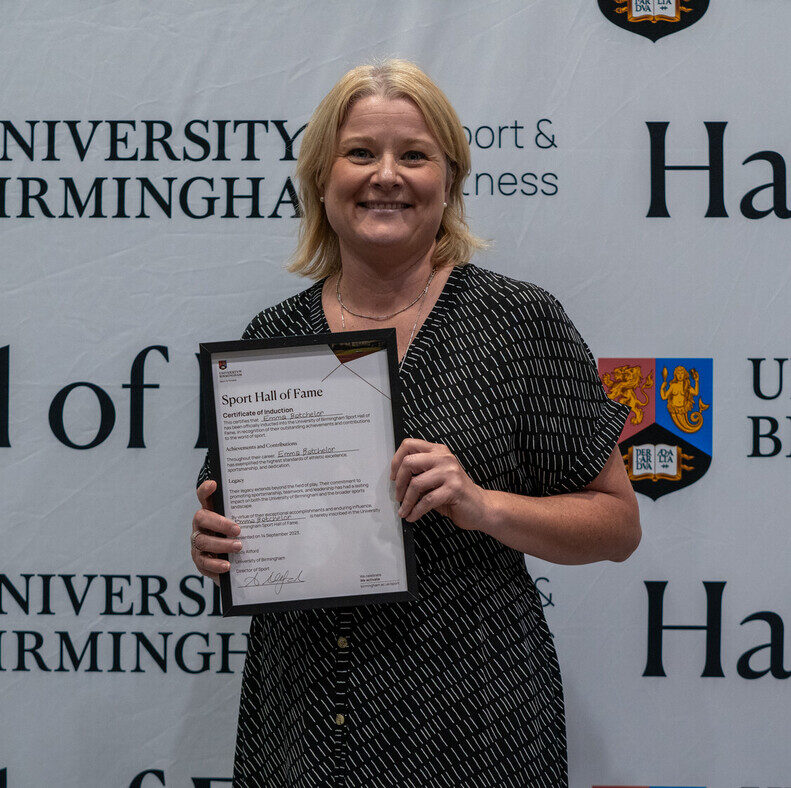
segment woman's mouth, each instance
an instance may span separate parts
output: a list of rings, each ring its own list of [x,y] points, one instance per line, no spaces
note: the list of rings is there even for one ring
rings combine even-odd
[[[394,211],[403,210],[410,207],[409,203],[399,202],[371,201],[363,201],[358,204],[359,206],[369,210]]]

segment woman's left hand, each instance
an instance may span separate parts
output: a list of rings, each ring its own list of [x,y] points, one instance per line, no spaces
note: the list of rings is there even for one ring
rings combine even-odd
[[[392,459],[390,479],[396,482],[396,498],[401,504],[398,514],[409,522],[414,522],[431,510],[451,519],[457,526],[466,530],[476,529],[482,524],[486,509],[485,498],[486,492],[472,481],[457,459],[445,445],[409,438],[402,442]]]

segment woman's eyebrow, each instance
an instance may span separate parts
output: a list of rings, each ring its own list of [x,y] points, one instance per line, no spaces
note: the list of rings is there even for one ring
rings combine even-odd
[[[343,145],[366,145],[370,144],[374,142],[373,138],[364,136],[354,135],[356,136],[344,137],[339,139],[339,143]]]
[[[407,146],[414,145],[421,146],[425,146],[433,144],[436,144],[431,138],[427,137],[411,137],[403,140],[402,139],[402,143]]]

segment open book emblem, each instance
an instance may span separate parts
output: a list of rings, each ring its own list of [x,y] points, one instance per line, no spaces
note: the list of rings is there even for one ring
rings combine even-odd
[[[660,38],[688,27],[697,22],[705,13],[708,8],[709,0],[598,0],[599,6],[605,17],[618,26],[630,31],[646,37],[655,42]]]
[[[698,481],[707,471],[711,463],[713,436],[713,360],[704,358],[601,358],[597,366],[608,397],[630,407],[630,412],[619,439],[619,445],[629,477],[635,490],[654,499]]]

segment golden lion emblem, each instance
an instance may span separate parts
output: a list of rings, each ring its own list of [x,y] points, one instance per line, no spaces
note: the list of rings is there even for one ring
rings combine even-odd
[[[638,425],[643,421],[645,408],[649,403],[649,398],[645,389],[653,386],[653,368],[649,373],[647,378],[643,378],[641,366],[622,365],[614,369],[612,376],[608,373],[603,376],[602,380],[607,390],[608,397],[620,403],[629,406],[631,410],[630,421],[632,425]],[[642,394],[643,399],[638,398],[638,391]]]

